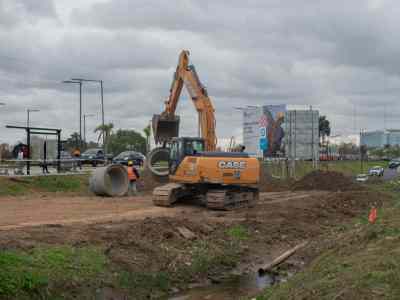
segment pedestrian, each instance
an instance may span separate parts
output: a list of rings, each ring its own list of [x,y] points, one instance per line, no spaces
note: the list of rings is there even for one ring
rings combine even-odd
[[[16,174],[19,175],[24,175],[23,169],[24,165],[24,152],[21,146],[20,148],[17,155],[17,167]]]
[[[81,158],[81,153],[79,148],[76,148],[73,152],[73,157],[75,158],[76,162],[76,166],[78,166],[81,171],[82,169],[82,164],[81,160],[80,156]]]
[[[44,174],[48,174],[50,173],[48,169],[48,164],[46,160],[47,160],[47,138],[44,142],[43,147],[43,161],[41,163],[42,169],[42,173]]]
[[[128,168],[127,168],[129,184],[128,194],[129,196],[136,195],[137,195],[137,189],[136,185],[137,181],[139,178],[140,177],[138,172],[136,168],[134,166],[133,161],[128,161]]]

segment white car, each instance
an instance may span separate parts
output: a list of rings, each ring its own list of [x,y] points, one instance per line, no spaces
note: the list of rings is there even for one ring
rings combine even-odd
[[[368,179],[368,175],[366,174],[358,174],[356,177],[356,181],[361,182],[366,182]]]
[[[368,174],[371,176],[383,176],[384,172],[384,168],[380,166],[375,166],[370,169],[369,168]]]

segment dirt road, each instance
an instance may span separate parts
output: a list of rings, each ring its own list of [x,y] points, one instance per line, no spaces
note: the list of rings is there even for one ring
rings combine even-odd
[[[172,217],[183,214],[209,214],[210,218],[217,212],[209,212],[204,208],[194,205],[177,205],[173,209],[153,206],[150,196],[127,197],[121,198],[79,197],[55,197],[43,195],[42,196],[26,197],[14,197],[0,198],[0,230],[4,230],[29,226],[56,224],[60,224],[64,225],[74,223],[93,223],[109,221],[117,221],[143,219],[147,217]],[[305,199],[311,196],[322,195],[327,192],[317,192],[280,192],[262,193],[260,199],[260,203],[276,203],[288,201]]]

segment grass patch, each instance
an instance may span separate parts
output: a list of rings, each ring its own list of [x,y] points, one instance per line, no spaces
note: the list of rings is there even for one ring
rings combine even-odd
[[[39,177],[33,177],[29,179],[32,186],[44,191],[53,192],[75,192],[80,191],[83,187],[87,187],[86,179],[87,180],[89,179],[85,176],[43,176]]]
[[[321,161],[318,166],[320,170],[329,171],[334,171],[342,173],[349,176],[355,176],[361,173],[367,173],[369,169],[375,166],[381,166],[385,168],[389,165],[387,161],[366,161],[361,165],[361,161]],[[285,164],[282,162],[279,163],[267,161],[264,163],[271,174],[275,176],[282,177],[287,177],[286,171],[287,172]],[[314,170],[313,166],[311,161],[296,161],[296,178],[301,178]]]
[[[55,176],[48,175],[50,176],[25,177],[13,178],[8,178],[6,177],[0,178],[0,196],[8,196],[27,195],[33,192],[66,192],[87,193],[88,189],[88,175]]]
[[[69,284],[78,283],[88,283],[104,271],[106,260],[103,254],[95,248],[75,248],[64,246],[65,247],[47,248],[39,248],[35,249],[29,254],[19,251],[2,251],[0,254],[0,297],[8,298],[12,297],[18,299],[45,298],[54,293],[57,286],[62,286],[67,283]]]
[[[231,238],[236,239],[234,240],[241,241],[246,240],[249,238],[249,234],[247,230],[244,226],[240,225],[235,225],[227,230],[227,235]]]
[[[383,208],[378,209],[378,218],[375,224],[366,223],[366,217],[356,219],[352,225],[342,230],[346,233],[336,241],[336,245],[315,259],[310,266],[286,282],[269,289],[257,298],[258,300],[273,299],[400,299],[400,252],[399,248],[400,240],[400,195],[392,194],[394,199],[392,202],[388,201]],[[390,184],[386,183],[373,187],[387,192],[390,191]]]

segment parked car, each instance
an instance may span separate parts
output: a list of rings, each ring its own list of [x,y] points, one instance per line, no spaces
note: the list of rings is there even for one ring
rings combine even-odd
[[[117,164],[128,165],[128,161],[133,161],[133,164],[139,166],[143,166],[143,165],[145,161],[145,157],[142,153],[134,151],[125,151],[114,157],[113,162],[113,163]]]
[[[368,172],[369,175],[372,176],[383,176],[384,172],[384,168],[380,166],[375,166],[371,168],[370,168]]]
[[[368,175],[366,174],[358,174],[356,177],[356,181],[360,182],[364,182],[368,181]]]
[[[392,159],[389,163],[388,167],[391,169],[392,169],[396,168],[400,166],[400,159]]]
[[[97,165],[97,164],[101,164],[105,162],[106,158],[104,154],[104,153],[103,149],[99,148],[92,148],[94,149],[89,149],[85,151],[85,152],[81,154],[81,160],[82,164],[90,164],[94,167],[98,166]]]

